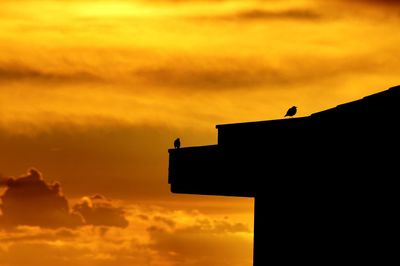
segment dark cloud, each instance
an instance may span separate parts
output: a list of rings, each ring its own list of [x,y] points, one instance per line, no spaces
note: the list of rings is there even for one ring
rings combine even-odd
[[[216,16],[198,17],[195,19],[207,19],[214,20],[231,21],[237,20],[243,22],[243,21],[262,20],[314,20],[322,18],[321,14],[320,14],[313,10],[309,9],[292,9],[276,11],[269,10],[263,9],[250,9],[248,10],[244,10],[231,14]]]
[[[30,169],[28,174],[17,179],[11,178],[6,181],[6,190],[1,197],[2,201],[0,223],[5,227],[23,225],[51,227],[74,227],[82,224],[81,218],[77,215],[70,212],[67,199],[62,194],[59,183],[48,183],[43,180],[41,173],[34,169]]]
[[[77,82],[77,83],[82,82],[99,81],[103,79],[91,73],[82,71],[73,72],[69,73],[65,73],[48,71],[37,69],[24,65],[17,63],[10,63],[0,62],[0,82],[21,81],[37,81],[55,83],[61,82],[65,83],[72,82],[72,83]]]
[[[400,1],[398,0],[356,0],[352,1],[352,2],[368,4],[382,6],[400,6]],[[350,1],[340,0],[343,2],[348,2]]]
[[[314,11],[305,9],[295,9],[280,11],[270,11],[257,9],[253,9],[253,10],[244,11],[239,13],[234,16],[235,17],[239,19],[297,19],[312,20],[321,18],[321,15]]]
[[[183,88],[193,88],[199,90],[212,90],[216,89],[221,90],[249,87],[253,87],[263,83],[279,74],[278,70],[272,67],[264,66],[260,60],[254,59],[247,59],[239,60],[231,58],[220,58],[213,60],[199,60],[191,61],[178,59],[174,62],[170,62],[162,63],[157,66],[140,69],[133,74],[146,82],[153,84],[160,85],[164,87]]]
[[[2,202],[0,206],[1,213],[0,218],[0,227],[11,228],[20,225],[36,226],[52,228],[67,227],[74,227],[86,225],[94,225],[124,227],[128,225],[123,209],[115,206],[103,196],[98,195],[91,197],[85,197],[83,202],[75,205],[72,212],[68,206],[68,201],[61,191],[61,187],[59,183],[50,183],[43,180],[41,173],[34,169],[30,169],[28,174],[16,179],[10,178],[5,181],[6,190],[0,198]]]
[[[107,199],[101,195],[95,195],[91,197],[86,197],[82,199],[81,203],[76,204],[73,208],[74,211],[82,215],[84,220],[85,224],[89,225],[102,226],[112,226],[126,228],[129,223],[125,216],[125,212],[122,208],[114,206],[111,201]]]
[[[398,12],[400,5],[400,1],[396,0],[355,0],[351,1],[343,0],[325,1],[315,0],[313,1],[323,6],[328,6],[331,4],[339,4],[340,8],[344,8],[343,11],[353,11],[353,8],[357,8],[357,13],[353,13],[353,16],[368,10],[372,9],[376,9],[380,12],[382,11],[386,11],[385,14],[389,14],[393,11]],[[346,10],[347,7],[350,10]]]
[[[287,85],[297,85],[304,82],[308,84],[349,74],[356,75],[373,71],[378,71],[382,66],[377,59],[368,54],[355,54],[332,57],[326,56],[310,55],[305,61],[302,57],[294,56],[289,56],[280,59],[279,63],[274,65],[265,59],[255,58],[244,58],[240,59],[226,58],[217,58],[209,61],[200,59],[191,61],[178,59],[173,63],[162,63],[152,68],[144,68],[134,74],[138,76],[147,83],[164,87],[170,87],[180,90],[193,89],[197,91],[221,91],[246,89],[263,89],[265,85],[270,89],[274,87],[283,88]]]

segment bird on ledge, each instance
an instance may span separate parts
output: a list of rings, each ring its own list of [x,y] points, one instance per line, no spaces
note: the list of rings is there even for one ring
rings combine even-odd
[[[180,138],[178,138],[174,141],[174,145],[175,149],[179,149],[181,145]]]
[[[297,112],[297,108],[298,107],[294,106],[290,108],[289,108],[285,116],[285,117],[290,116],[288,117],[293,117]]]

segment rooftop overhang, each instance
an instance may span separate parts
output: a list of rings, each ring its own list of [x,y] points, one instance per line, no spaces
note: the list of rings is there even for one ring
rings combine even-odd
[[[233,196],[254,197],[254,187],[252,182],[244,181],[242,177],[247,176],[243,164],[234,162],[233,154],[225,152],[219,145],[213,145],[209,146],[194,147],[175,149],[169,149],[169,171],[168,180],[173,193]]]
[[[317,187],[322,193],[328,191],[332,192],[345,189],[356,190],[364,184],[373,184],[365,177],[387,178],[398,172],[398,151],[400,147],[400,125],[397,113],[400,105],[400,86],[386,91],[306,117],[222,125],[218,125],[218,145],[173,149],[169,150],[169,182],[172,192],[176,193],[233,196],[254,197],[259,189],[265,193],[273,194],[283,190],[309,192]]]

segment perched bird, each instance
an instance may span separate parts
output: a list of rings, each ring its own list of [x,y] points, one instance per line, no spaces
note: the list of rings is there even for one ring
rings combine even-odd
[[[298,107],[294,106],[290,108],[289,108],[285,116],[285,117],[288,116],[292,117],[293,116],[297,113],[297,108]]]
[[[176,149],[180,148],[181,145],[180,138],[177,138],[174,142],[174,146]]]

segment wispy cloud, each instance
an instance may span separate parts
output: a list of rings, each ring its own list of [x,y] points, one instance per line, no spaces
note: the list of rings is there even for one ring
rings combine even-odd
[[[260,9],[242,9],[242,10],[225,14],[205,16],[193,17],[195,19],[212,20],[219,21],[228,21],[249,22],[253,21],[258,22],[264,20],[297,20],[299,21],[306,20],[304,21],[321,19],[323,16],[319,13],[311,9],[289,9],[277,11],[276,10]]]
[[[292,9],[280,11],[271,11],[259,9],[255,9],[251,10],[248,10],[237,13],[234,17],[245,20],[247,19],[251,20],[254,19],[258,20],[259,19],[285,19],[306,20],[313,20],[322,18],[320,14],[310,9],[309,10],[305,9]]]
[[[367,4],[379,6],[400,6],[400,2],[397,0],[354,0],[356,1],[351,1],[353,2]],[[340,1],[347,2],[349,1],[340,0]]]
[[[262,62],[256,59],[249,59],[220,58],[208,59],[194,58],[194,60],[181,60],[178,58],[170,60],[170,63],[166,62],[150,67],[139,69],[133,72],[133,75],[140,80],[148,84],[157,85],[161,87],[168,87],[177,90],[195,89],[200,91],[209,90],[232,90],[240,88],[253,88],[272,78],[269,77],[278,75],[278,71],[272,67],[264,66]]]
[[[52,71],[41,70],[36,68],[29,67],[21,64],[13,63],[0,63],[0,82],[37,82],[57,84],[89,82],[99,82],[103,80],[99,77],[94,75],[88,72],[81,72],[63,73],[56,70]]]

